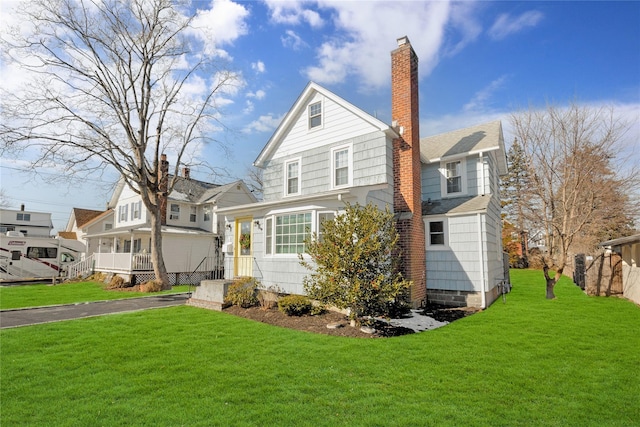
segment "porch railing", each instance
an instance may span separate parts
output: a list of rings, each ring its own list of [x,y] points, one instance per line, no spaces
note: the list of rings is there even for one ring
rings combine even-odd
[[[94,254],[92,254],[84,259],[77,262],[73,264],[68,266],[67,271],[67,278],[74,279],[79,277],[83,277],[88,274],[93,273],[94,269],[94,265],[95,261]]]

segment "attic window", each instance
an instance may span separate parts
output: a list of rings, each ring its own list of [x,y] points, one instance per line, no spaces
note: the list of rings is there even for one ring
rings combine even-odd
[[[322,109],[321,102],[316,102],[309,105],[309,128],[311,129],[322,125]]]

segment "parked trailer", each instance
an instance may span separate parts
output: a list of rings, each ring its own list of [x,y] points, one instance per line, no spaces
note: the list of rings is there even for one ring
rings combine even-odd
[[[10,231],[4,235],[0,235],[0,282],[10,282],[23,280],[44,279],[52,279],[67,275],[67,266],[81,259],[82,255],[86,250],[85,244],[76,240],[60,238],[32,237],[24,236],[22,232]]]

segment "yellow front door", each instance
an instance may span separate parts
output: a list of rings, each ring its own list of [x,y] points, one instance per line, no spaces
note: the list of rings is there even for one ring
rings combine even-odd
[[[235,247],[234,254],[235,260],[234,264],[235,268],[234,274],[236,277],[245,276],[252,276],[253,255],[252,252],[252,218],[246,218],[236,219],[236,224]]]

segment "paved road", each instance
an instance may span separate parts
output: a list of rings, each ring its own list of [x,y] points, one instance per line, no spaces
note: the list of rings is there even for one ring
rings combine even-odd
[[[95,302],[56,306],[35,308],[0,311],[0,329],[60,321],[80,318],[91,317],[114,313],[130,312],[156,308],[184,305],[190,294],[176,294],[108,301]]]

